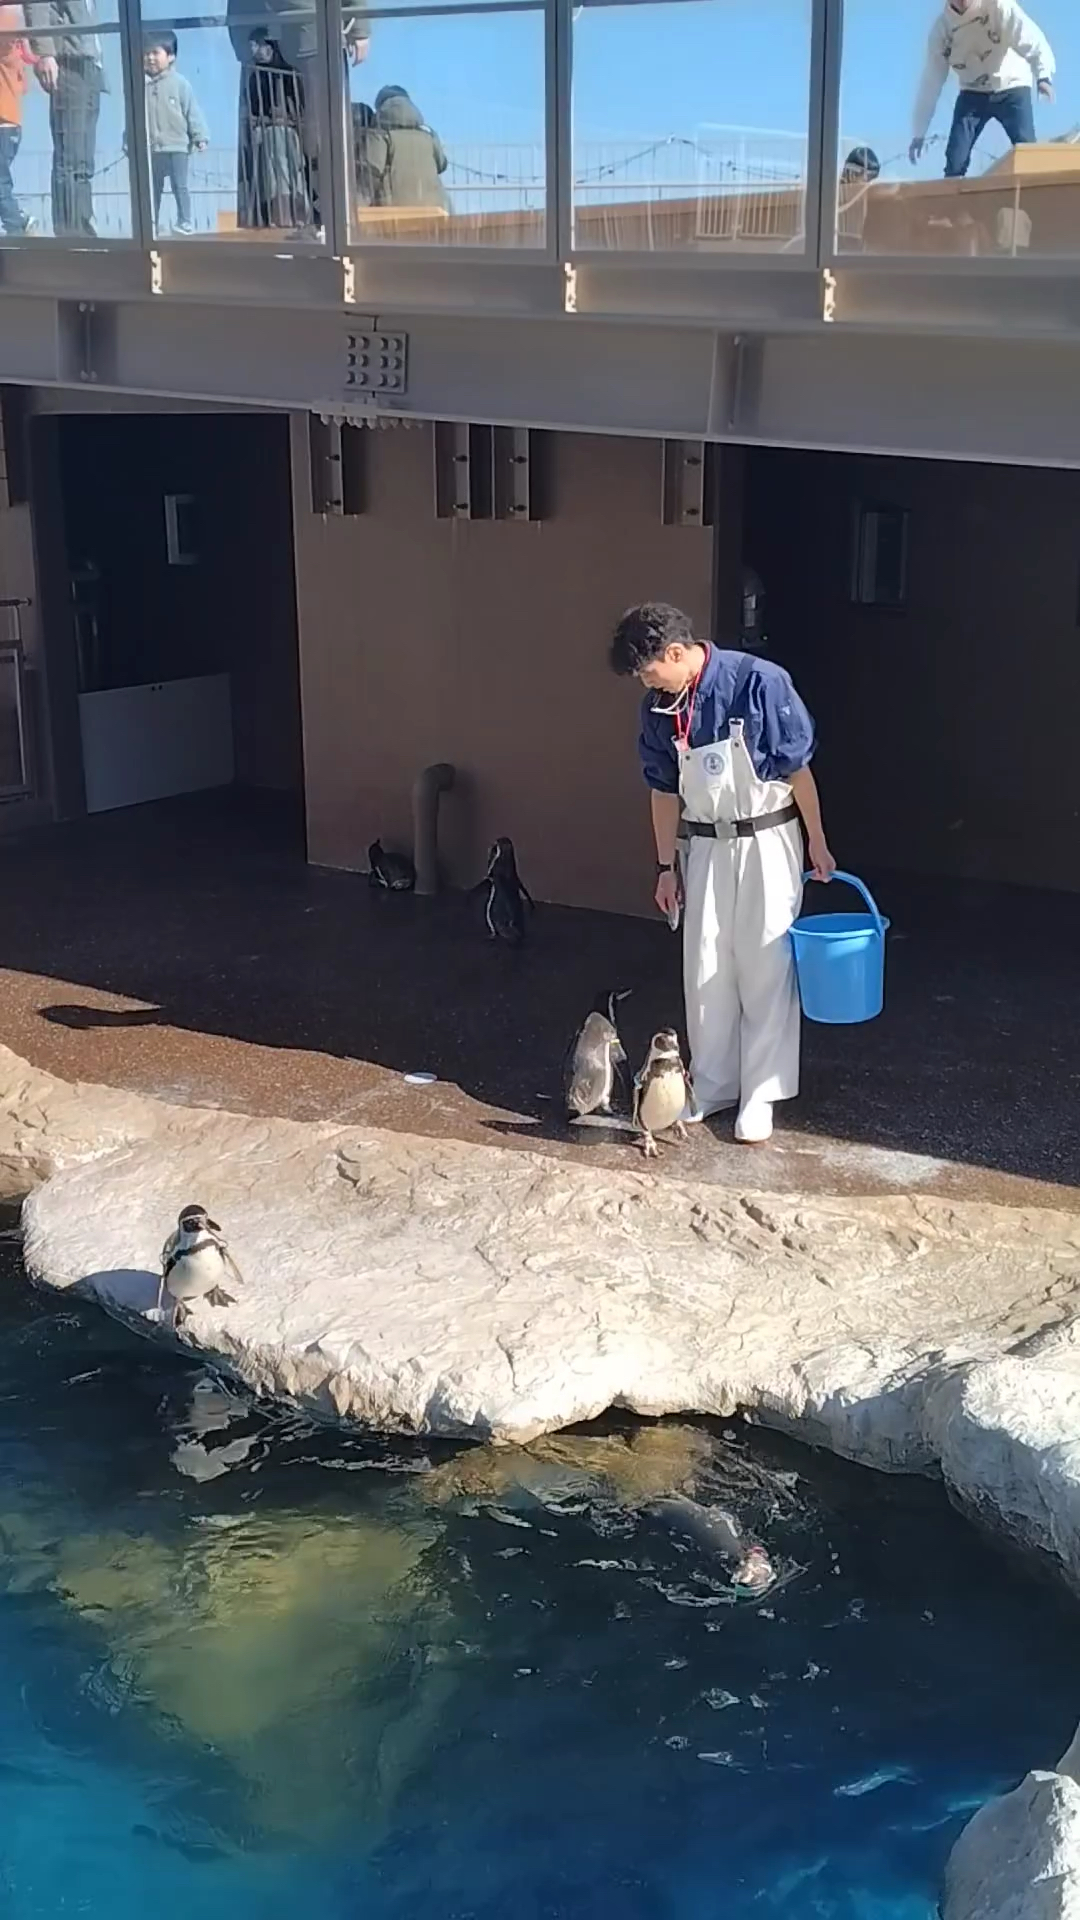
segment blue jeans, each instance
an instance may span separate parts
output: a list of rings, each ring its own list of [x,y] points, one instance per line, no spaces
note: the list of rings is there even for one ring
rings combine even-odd
[[[15,235],[25,232],[28,224],[28,217],[18,203],[13,188],[12,169],[21,140],[22,127],[4,123],[0,128],[0,224],[6,234]]]
[[[958,95],[946,152],[945,178],[959,178],[967,174],[974,147],[987,124],[996,120],[1013,145],[1033,143],[1036,138],[1032,89],[1027,86],[995,92],[961,90]]]
[[[151,169],[154,221],[158,225],[165,184],[171,185],[179,224],[189,228],[192,223],[192,211],[189,187],[189,153],[151,151]]]

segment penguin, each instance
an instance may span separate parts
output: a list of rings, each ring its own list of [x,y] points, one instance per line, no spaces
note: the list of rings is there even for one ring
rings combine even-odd
[[[642,1137],[642,1149],[647,1158],[657,1154],[655,1134],[671,1130],[680,1141],[688,1138],[681,1117],[686,1109],[694,1107],[693,1093],[689,1075],[682,1061],[677,1033],[672,1030],[662,1030],[653,1037],[646,1061],[634,1080],[633,1122]]]
[[[747,1540],[735,1520],[724,1508],[704,1506],[687,1496],[677,1495],[653,1503],[648,1510],[675,1531],[691,1539],[700,1547],[733,1565],[731,1580],[734,1586],[751,1593],[761,1593],[774,1583],[777,1575],[766,1551],[759,1543]]]
[[[236,1295],[226,1290],[226,1282],[242,1293],[244,1284],[219,1227],[200,1205],[188,1205],[181,1210],[176,1229],[166,1242],[162,1252],[162,1277],[159,1289],[158,1306],[160,1311],[164,1293],[168,1292],[175,1305],[173,1325],[178,1328],[188,1316],[188,1302],[204,1299],[212,1306],[224,1307],[235,1303]]]
[[[408,856],[386,851],[377,838],[368,848],[369,868],[368,880],[371,887],[394,891],[408,891],[414,889],[416,881],[415,867]]]
[[[618,1035],[616,1018],[618,1002],[627,997],[627,992],[611,992],[605,995],[599,995],[571,1045],[566,1058],[564,1074],[565,1107],[568,1121],[572,1122],[595,1112],[610,1116],[612,1095],[618,1068],[626,1063],[626,1055]]]
[[[533,910],[534,904],[518,873],[513,843],[507,836],[500,836],[493,844],[490,850],[487,870],[481,886],[486,890],[485,917],[489,938],[501,940],[513,946],[520,946],[525,936],[526,927],[525,906]]]

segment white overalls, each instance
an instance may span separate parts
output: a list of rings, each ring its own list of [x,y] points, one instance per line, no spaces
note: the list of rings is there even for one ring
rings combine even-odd
[[[793,794],[788,782],[760,780],[745,742],[742,721],[731,721],[729,739],[695,748],[678,742],[679,785],[684,819],[718,826],[717,838],[693,837],[683,841],[685,1002],[695,1096],[703,1114],[737,1102],[747,1138],[764,1138],[771,1129],[771,1103],[796,1096],[799,1078],[800,1014],[789,930],[801,907],[803,842],[798,818],[741,837],[733,824],[790,808]]]

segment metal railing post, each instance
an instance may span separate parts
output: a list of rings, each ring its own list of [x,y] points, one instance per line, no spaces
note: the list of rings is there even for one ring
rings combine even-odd
[[[318,164],[320,211],[331,253],[339,257],[347,251],[351,236],[351,142],[346,142],[345,131],[347,70],[344,66],[342,0],[314,0],[320,75],[319,98],[317,103],[319,155]]]
[[[838,185],[838,150],[840,135],[840,97],[843,35],[843,0],[815,0],[813,32],[814,81],[811,90],[811,164],[808,170],[808,252],[813,245],[813,257],[821,268],[827,266],[836,253],[836,216]],[[811,180],[815,191],[814,219],[811,225]]]
[[[145,83],[142,55],[142,24],[139,0],[119,0],[120,43],[125,115],[128,174],[131,199],[133,237],[144,251],[153,248],[155,241],[145,109]]]
[[[573,147],[572,124],[573,0],[547,0],[545,20],[546,64],[546,118],[547,243],[561,261],[569,260],[573,242]]]

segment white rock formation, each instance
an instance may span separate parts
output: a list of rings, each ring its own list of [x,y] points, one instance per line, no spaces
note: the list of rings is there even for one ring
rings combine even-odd
[[[1080,1788],[1076,1776],[1078,1738],[1055,1771],[1031,1772],[1015,1790],[981,1808],[964,1830],[947,1864],[942,1920],[1080,1920]]]
[[[958,1498],[990,1523],[1052,1558],[1080,1589],[1080,1357],[1071,1322],[1080,1268],[1080,1218],[1060,1212],[965,1206],[934,1198],[820,1199],[742,1195],[651,1176],[631,1158],[620,1174],[530,1154],[384,1133],[176,1108],[124,1093],[66,1086],[0,1052],[0,1164],[44,1180],[26,1206],[26,1260],[38,1281],[92,1292],[112,1311],[138,1322],[154,1301],[161,1244],[181,1204],[197,1199],[224,1223],[249,1288],[233,1308],[197,1308],[184,1337],[222,1359],[256,1390],[291,1396],[317,1413],[395,1428],[523,1441],[621,1404],[647,1414],[692,1410],[727,1416],[738,1408],[881,1469],[942,1470]]]

